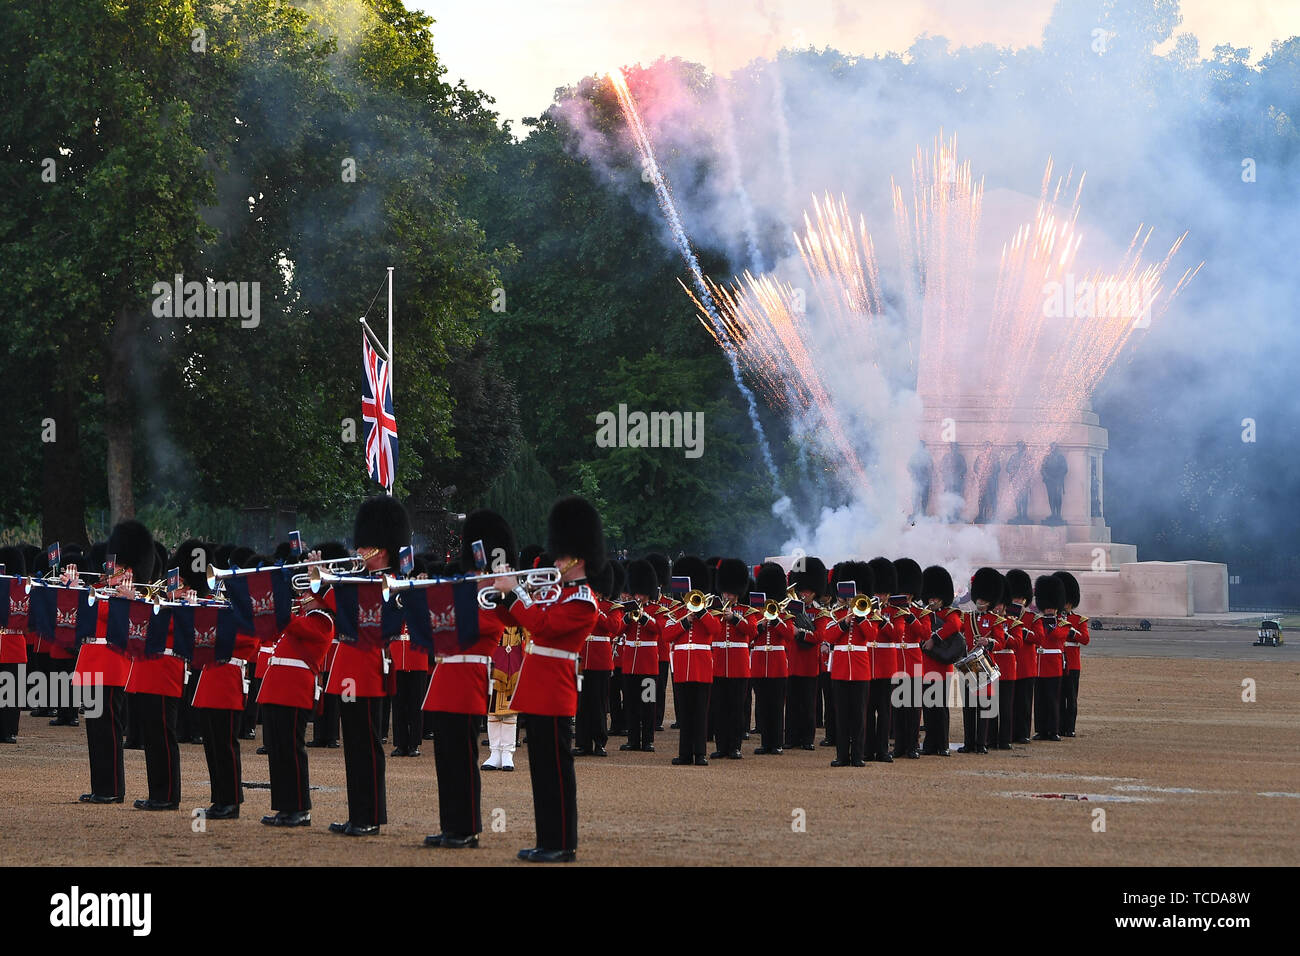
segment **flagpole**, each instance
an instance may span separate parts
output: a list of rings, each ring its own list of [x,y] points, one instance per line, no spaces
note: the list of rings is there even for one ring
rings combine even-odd
[[[394,416],[395,414],[395,387],[393,353],[393,274],[394,268],[390,266],[387,270],[388,280],[388,328],[387,345],[389,369],[389,380],[394,402]],[[392,497],[395,474],[390,475],[390,480],[387,490],[388,495]]]

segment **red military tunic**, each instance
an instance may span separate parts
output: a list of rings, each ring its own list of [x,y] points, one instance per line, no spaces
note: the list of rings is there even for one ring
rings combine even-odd
[[[25,663],[28,659],[27,646],[34,643],[31,635],[25,633],[29,606],[29,598],[24,589],[24,582],[20,579],[15,578],[8,580],[0,579],[0,587],[9,589],[2,597],[9,605],[8,627],[0,630],[0,663]]]
[[[623,627],[622,656],[622,670],[625,675],[656,676],[659,671],[659,646],[663,625],[648,609],[643,609],[639,622],[633,623],[629,622]]]
[[[1013,681],[1018,679],[1018,653],[1024,642],[1022,638],[1023,627],[1018,619],[1010,618],[1003,626],[1003,641],[1001,646],[993,652],[993,659],[999,669],[1002,681]]]
[[[410,640],[409,635],[404,626],[402,633],[390,643],[389,650],[392,660],[392,664],[394,672],[427,672],[429,668],[429,661],[428,654],[416,648]]]
[[[1021,642],[1016,651],[1016,667],[1017,679],[1035,679],[1038,675],[1037,644],[1037,631],[1035,627],[1035,614],[1024,607],[1019,616]]]
[[[923,619],[929,622],[939,621],[937,631],[931,623],[931,635],[938,640],[942,640],[960,632],[962,627],[962,613],[953,608],[947,607],[932,612]],[[944,677],[952,672],[952,664],[942,664],[923,653],[924,661],[923,676],[927,678]]]
[[[750,678],[750,646],[757,633],[749,616],[736,611],[738,619],[734,624],[730,622],[728,612],[718,616],[719,628],[711,638],[713,653],[713,675],[717,678]]]
[[[276,646],[276,642],[272,641],[260,642],[255,660],[254,677],[258,679],[264,679]]]
[[[26,663],[28,659],[27,654],[27,644],[22,630],[0,629],[0,664],[13,664]]]
[[[533,641],[528,645],[510,707],[517,712],[545,716],[575,716],[577,708],[577,662],[579,650],[591,632],[599,613],[595,595],[587,585],[566,584],[555,604],[541,605],[526,598],[519,598],[500,612],[506,623],[518,625],[530,633]]]
[[[751,677],[755,679],[788,677],[789,672],[787,652],[788,644],[794,640],[794,625],[787,619],[778,618],[775,622],[767,622],[760,609],[749,615],[756,633],[751,646],[750,669]]]
[[[885,620],[877,623],[877,635],[871,649],[873,679],[890,679],[903,671],[903,640],[906,628],[901,612],[896,609],[886,608],[883,612]]]
[[[260,645],[258,638],[252,635],[237,634],[231,661],[205,665],[199,674],[192,705],[197,708],[209,708],[227,710],[243,710],[246,699],[245,681],[246,665],[257,651]]]
[[[788,645],[788,657],[789,677],[817,677],[819,672],[820,646],[822,641],[826,640],[827,628],[833,626],[828,613],[814,607],[809,607],[809,614],[814,620],[814,628],[811,634],[806,635],[802,641],[797,633]]]
[[[131,661],[126,655],[108,643],[106,638],[109,601],[100,601],[97,605],[95,637],[82,643],[75,666],[73,681],[74,685],[89,686],[97,683],[107,687],[125,687],[131,668]]]
[[[1038,676],[1045,678],[1059,677],[1063,675],[1064,663],[1063,655],[1065,642],[1070,633],[1070,627],[1063,616],[1055,618],[1056,627],[1049,627],[1047,617],[1039,617],[1035,624],[1038,637]]]
[[[925,671],[924,655],[920,646],[930,637],[930,626],[927,618],[916,616],[915,608],[907,607],[903,609],[902,619],[905,623],[903,639],[903,665],[905,673],[912,677],[920,677]]]
[[[500,608],[489,610],[480,607],[478,611],[478,627],[479,639],[459,653],[437,659],[422,708],[425,711],[475,715],[488,714],[489,693],[493,651],[500,643],[507,622]]]
[[[598,615],[597,620],[581,651],[581,667],[582,671],[612,671],[614,666],[614,654],[613,639],[623,631],[623,613],[621,609],[606,601],[598,600]]]
[[[870,681],[873,676],[870,645],[878,636],[878,622],[855,616],[845,608],[839,621],[849,621],[850,627],[846,633],[837,622],[831,635],[835,635],[829,658],[829,672],[832,680],[845,681]]]
[[[985,653],[992,662],[992,654],[1004,644],[1004,631],[990,612],[971,611],[962,615],[962,632],[968,652],[974,651],[977,639],[981,636],[987,637]]]
[[[722,631],[722,622],[716,614],[706,612],[690,623],[677,621],[672,622],[664,629],[672,645],[671,668],[674,681],[682,683],[711,683],[713,678],[713,641]]]
[[[274,646],[258,695],[258,704],[273,704],[310,710],[315,706],[317,684],[316,677],[323,672],[325,661],[334,636],[334,625],[329,615],[319,611],[314,611],[304,615],[296,615],[291,618],[280,639]]]
[[[1074,630],[1065,643],[1065,651],[1066,667],[1068,671],[1081,671],[1081,646],[1088,644],[1090,640],[1089,623],[1076,613],[1071,612],[1065,616]]]
[[[387,696],[387,660],[382,646],[356,643],[338,642],[330,665],[328,683],[325,693],[342,695],[348,689],[355,698]]]
[[[133,660],[125,689],[127,693],[148,694],[180,698],[183,694],[186,670],[186,662],[174,654],[174,626],[169,622],[164,653],[160,656],[152,658],[141,657]]]

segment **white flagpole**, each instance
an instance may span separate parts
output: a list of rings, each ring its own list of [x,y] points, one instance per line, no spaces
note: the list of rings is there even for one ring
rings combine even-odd
[[[392,392],[395,406],[395,387],[393,353],[393,267],[387,267],[388,281],[388,326],[387,345],[389,369],[390,388]],[[390,480],[387,490],[388,495],[392,496],[395,479],[395,467],[394,474],[390,475]]]

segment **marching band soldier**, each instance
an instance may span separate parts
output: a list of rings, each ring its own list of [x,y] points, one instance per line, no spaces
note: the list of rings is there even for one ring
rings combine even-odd
[[[212,805],[206,811],[206,819],[237,819],[242,801],[240,732],[248,691],[247,664],[260,645],[255,635],[236,634],[231,660],[205,665],[194,678],[193,707],[200,727],[209,773]],[[205,573],[208,560],[207,549],[201,542],[191,539],[181,544],[171,559],[170,566],[179,568],[181,580],[188,591],[182,599],[193,603],[209,594]]]
[[[668,690],[671,649],[664,627],[667,622],[667,613],[673,605],[670,588],[672,571],[667,557],[658,553],[652,553],[645,558],[653,567],[659,584],[658,598],[650,602],[649,609],[659,623],[658,667],[656,672],[654,708],[655,718],[653,728],[655,732],[663,732]],[[706,583],[702,589],[707,589]]]
[[[570,722],[577,708],[576,668],[579,649],[594,626],[599,611],[595,597],[587,583],[587,573],[599,573],[605,562],[604,537],[599,515],[585,499],[570,496],[555,503],[548,518],[548,547],[561,574],[562,588],[557,602],[538,604],[514,577],[499,577],[492,583],[505,594],[501,604],[504,618],[527,629],[532,637],[511,706],[525,716],[538,845],[521,851],[518,858],[531,862],[568,862],[576,858],[577,836],[576,780],[572,756]]]
[[[671,669],[674,685],[673,696],[679,731],[679,755],[672,760],[672,765],[707,766],[707,724],[708,704],[713,676],[713,640],[721,631],[721,624],[716,615],[707,609],[699,612],[683,611],[678,617],[670,620],[664,628],[672,647]],[[708,572],[704,562],[693,556],[684,556],[675,563],[673,570],[676,575],[690,578],[691,588],[703,591],[708,587]]]
[[[334,636],[334,596],[331,590],[319,596],[307,591],[301,596],[299,605],[274,648],[258,693],[258,701],[263,717],[263,736],[268,754],[272,814],[262,817],[261,822],[267,826],[294,827],[311,826],[311,806],[306,729],[318,699],[326,661]]]
[[[384,753],[381,738],[381,724],[389,660],[382,645],[365,646],[340,642],[332,662],[327,692],[339,693],[348,806],[348,820],[330,824],[329,831],[350,836],[374,836],[387,821]],[[396,499],[385,495],[369,498],[358,508],[352,544],[364,562],[366,572],[372,574],[396,568],[399,551],[410,543],[411,531],[406,511]]]
[[[1064,663],[1063,654],[1065,642],[1071,632],[1071,627],[1064,617],[1065,589],[1061,580],[1048,574],[1036,578],[1034,590],[1035,603],[1041,615],[1035,623],[1036,634],[1033,639],[1038,651],[1038,676],[1036,680],[1034,714],[1035,740],[1059,741],[1060,691]]]
[[[186,664],[173,650],[173,632],[169,626],[164,652],[156,658],[140,657],[132,662],[125,689],[132,707],[139,712],[140,728],[145,754],[149,797],[134,802],[135,809],[154,811],[178,809],[181,795],[181,782],[177,725],[179,706],[184,687]],[[118,565],[144,571],[143,581],[151,580],[158,561],[151,534],[137,521],[125,521],[116,527],[109,543],[109,551],[117,555]]]
[[[19,626],[20,618],[14,611],[14,606],[17,602],[16,588],[21,591],[17,581],[0,580],[0,600],[9,605],[8,627],[0,627],[0,673],[8,674],[17,688],[20,666],[28,663],[27,645],[23,628]],[[16,744],[21,710],[16,699],[13,703],[0,705],[0,743]],[[16,547],[0,547],[0,564],[4,569],[4,574],[17,578],[26,574],[25,555]]]
[[[798,597],[806,606],[805,620],[796,622],[795,636],[788,649],[789,669],[786,722],[786,747],[815,750],[816,703],[822,643],[826,640],[830,629],[834,627],[829,610],[819,607],[828,589],[827,569],[819,558],[807,557],[803,570],[792,572],[791,579]]]
[[[426,699],[430,678],[430,664],[428,655],[413,646],[408,630],[403,626],[402,632],[389,644],[396,686],[392,706],[392,723],[394,746],[391,757],[421,757],[420,744],[423,740],[424,722],[422,703]],[[417,559],[414,563],[414,577],[423,579],[429,576],[423,562]]]
[[[649,561],[644,559],[630,562],[627,569],[628,590],[639,607],[625,612],[621,648],[624,687],[623,700],[627,725],[628,741],[619,747],[621,751],[654,751],[655,703],[657,696],[657,676],[659,669],[659,640],[663,625],[649,609],[659,589],[659,579]]]
[[[725,558],[718,564],[717,587],[722,597],[723,607],[717,618],[718,627],[712,635],[713,661],[713,682],[710,690],[717,703],[714,722],[715,750],[710,756],[715,759],[742,759],[742,743],[745,726],[750,667],[750,646],[757,633],[747,613],[749,608],[739,600],[749,588],[749,567],[737,558]]]
[[[611,652],[612,669],[609,685],[609,736],[626,736],[627,730],[625,708],[623,698],[624,677],[622,667],[622,650],[620,636],[623,632],[624,627],[621,616],[621,609],[616,606],[610,610],[617,616],[611,625],[614,629],[611,635],[613,638]],[[631,596],[627,590],[626,564],[621,562],[610,562],[617,568],[616,575],[617,592],[613,599],[617,606],[631,602]]]
[[[610,680],[613,667],[613,641],[623,629],[623,613],[613,602],[622,589],[622,570],[617,562],[609,561],[598,575],[589,576],[598,600],[599,615],[592,633],[584,644],[580,662],[582,675],[576,724],[574,756],[605,756],[608,737],[606,719],[609,703]]]
[[[867,700],[872,676],[872,664],[869,646],[877,638],[877,622],[868,617],[856,616],[846,603],[836,622],[838,634],[831,649],[829,666],[835,719],[836,758],[830,763],[832,767],[865,766]],[[853,581],[856,595],[869,595],[872,590],[871,570],[866,562],[847,561],[841,572],[841,581]]]
[[[980,567],[972,577],[970,589],[975,610],[962,615],[962,631],[968,653],[981,648],[992,662],[992,653],[1003,646],[1003,637],[1001,628],[992,612],[992,606],[1000,601],[1004,583],[1001,573],[990,567]],[[985,675],[962,674],[964,742],[958,753],[988,754],[987,740],[988,723],[983,702],[989,699],[990,689]]]
[[[830,626],[837,629],[828,631],[820,647],[819,676],[819,691],[821,699],[823,722],[825,733],[818,746],[828,747],[836,745],[836,714],[830,670],[833,647],[840,637],[838,623],[845,618],[846,610],[849,606],[849,598],[841,598],[838,594],[838,586],[841,581],[849,581],[856,562],[843,560],[834,566],[831,573],[831,585],[835,590]]]
[[[339,749],[340,745],[340,696],[336,693],[323,692],[317,702],[314,714],[312,739],[307,747]],[[330,541],[316,546],[322,560],[340,560],[350,556],[346,548],[338,541]],[[339,643],[336,633],[328,653],[322,682],[322,686],[327,688],[330,684],[329,673]]]
[[[1065,590],[1064,617],[1072,630],[1065,643],[1065,659],[1066,669],[1062,679],[1060,733],[1064,737],[1075,737],[1079,682],[1081,670],[1081,646],[1090,643],[1088,620],[1077,613],[1081,597],[1080,586],[1074,575],[1067,571],[1058,571],[1053,575],[1061,580]]]
[[[781,612],[769,619],[763,608],[755,608],[750,615],[750,621],[756,633],[751,646],[750,673],[756,692],[756,724],[761,736],[760,746],[754,749],[755,755],[782,755],[784,738],[783,726],[785,693],[788,676],[787,646],[795,638],[795,628],[788,616]],[[779,565],[767,563],[760,567],[756,580],[756,589],[766,594],[768,601],[782,603],[787,593],[786,575]]]
[[[926,619],[917,615],[914,603],[922,591],[922,568],[911,558],[901,558],[894,561],[897,594],[891,597],[891,606],[899,611],[896,621],[901,620],[903,627],[901,638],[904,681],[901,706],[894,707],[895,731],[894,758],[918,759],[920,755],[919,734],[921,717],[922,681],[924,662],[921,646],[931,633]]]
[[[872,676],[868,692],[864,745],[866,761],[894,762],[890,746],[893,684],[902,672],[902,641],[906,625],[889,607],[889,600],[896,590],[897,578],[892,560],[882,557],[876,557],[867,562],[871,575],[876,612],[882,619],[876,624],[877,634],[870,649]]]
[[[1000,750],[1010,750],[1015,718],[1015,703],[1018,681],[1017,666],[1017,655],[1022,642],[1023,626],[1019,618],[1019,607],[1011,602],[1010,587],[1004,575],[1002,597],[993,609],[994,613],[1003,617],[1003,641],[1001,646],[993,652],[993,659],[999,669],[998,685],[997,712],[988,725],[988,744]]]
[[[1018,634],[1020,641],[1015,653],[1015,696],[1012,714],[1012,742],[1027,744],[1030,740],[1035,685],[1038,674],[1037,665],[1037,646],[1033,640],[1035,614],[1029,609],[1033,596],[1032,581],[1027,573],[1020,569],[1012,569],[1005,575],[1011,604],[1008,611],[1019,620]]]
[[[923,679],[923,714],[926,732],[922,754],[951,757],[949,745],[949,711],[947,699],[947,680],[952,671],[952,665],[939,662],[925,653]],[[940,566],[930,566],[923,571],[921,599],[926,608],[931,631],[930,641],[941,641],[961,632],[961,613],[951,606],[954,598],[953,582],[948,571]]]
[[[433,728],[441,832],[425,837],[424,846],[457,849],[475,847],[482,829],[480,768],[478,762],[478,718],[488,711],[488,689],[493,657],[507,622],[500,610],[479,608],[477,624],[479,639],[460,653],[437,659],[424,704]],[[475,568],[474,542],[481,541],[487,556],[517,554],[514,533],[505,519],[494,511],[484,509],[471,512],[462,528],[461,567]],[[489,587],[487,579],[479,581],[479,591]],[[503,558],[497,571],[509,568]]]

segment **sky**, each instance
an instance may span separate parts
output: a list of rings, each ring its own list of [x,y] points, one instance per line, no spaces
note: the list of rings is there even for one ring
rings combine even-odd
[[[1056,0],[685,0],[473,0],[408,0],[409,5],[435,17],[434,44],[453,81],[459,78],[494,97],[502,120],[512,120],[519,136],[521,117],[538,115],[550,105],[556,88],[617,66],[651,63],[661,56],[681,56],[724,74],[778,49],[832,46],[843,52],[864,55],[906,50],[920,34],[943,35],[956,47],[991,43],[1018,48],[1037,44]],[[1300,34],[1300,0],[1182,0],[1182,31],[1196,35],[1203,58],[1219,43],[1252,48],[1252,62],[1267,52],[1272,41]]]

